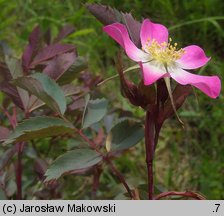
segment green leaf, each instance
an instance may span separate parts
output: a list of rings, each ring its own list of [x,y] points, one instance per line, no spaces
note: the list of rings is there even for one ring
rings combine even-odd
[[[135,145],[140,141],[141,141],[144,136],[144,130],[141,124],[137,122],[129,120],[125,120],[115,125],[111,130],[107,137],[106,142],[106,148],[108,152],[111,151],[118,151],[127,149],[132,147]]]
[[[90,96],[88,95],[87,94],[85,98],[86,104],[83,115],[82,123],[82,127],[85,128],[86,128],[99,121],[103,118],[106,113],[107,109],[108,102],[105,98],[93,100],[90,100]]]
[[[57,158],[50,166],[46,172],[45,174],[46,178],[45,182],[58,179],[58,178],[64,174],[70,173],[76,171],[82,170],[83,169],[88,168],[98,163],[102,160],[102,156],[98,153],[96,151],[89,149],[78,149],[66,153]]]
[[[65,96],[62,90],[55,81],[48,77],[47,75],[39,73],[36,73],[29,76],[20,77],[12,81],[15,85],[28,91],[29,93],[34,95],[48,105],[51,109],[60,114],[63,115],[66,109],[66,101]]]
[[[87,60],[85,58],[81,57],[77,57],[75,61],[69,69],[57,80],[57,84],[58,82],[61,86],[62,85],[70,83],[78,76],[80,72],[86,69],[87,69],[88,65],[87,64]]]
[[[67,84],[63,86],[61,86],[61,88],[64,93],[64,94],[66,97],[80,93],[80,88],[76,87],[72,84]],[[29,112],[31,112],[38,108],[39,108],[44,105],[45,105],[45,103],[37,98],[35,95],[32,95],[29,100]]]
[[[67,133],[74,133],[74,128],[72,124],[63,120],[59,118],[48,117],[46,116],[40,116],[42,117],[37,117],[31,118],[20,123],[4,142],[3,145],[9,144],[10,143],[24,141],[28,141],[32,139],[41,138],[60,135]]]

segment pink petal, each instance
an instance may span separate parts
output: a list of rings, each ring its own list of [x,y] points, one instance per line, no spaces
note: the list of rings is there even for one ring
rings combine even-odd
[[[105,26],[103,29],[104,33],[105,32],[111,37],[124,48],[128,57],[137,62],[144,61],[148,61],[149,59],[149,55],[136,47],[132,41],[130,39],[128,32],[126,28],[123,24],[117,23],[113,23],[113,24]]]
[[[191,84],[192,85],[199,89],[207,95],[212,98],[217,98],[215,97],[219,96],[221,89],[221,83],[220,79],[216,76],[206,76],[196,75],[188,72],[180,68],[176,68],[178,69],[169,70],[170,74],[171,77],[179,83],[183,85]]]
[[[206,56],[203,50],[203,49],[198,46],[194,45],[190,45],[192,46],[188,46],[182,49],[186,50],[185,51],[185,54],[178,60],[176,61],[180,64],[181,68],[186,69],[195,69],[203,66],[211,59],[207,57]]]
[[[147,41],[150,37],[150,41],[152,41],[152,39],[155,39],[158,43],[167,42],[168,42],[168,31],[166,27],[160,24],[156,24],[152,22],[148,19],[145,19],[141,27],[140,35],[142,46],[143,47],[145,47]]]
[[[153,63],[151,62],[147,63],[140,63],[140,68],[141,66],[143,76],[144,84],[147,85],[153,84],[155,82],[159,79],[165,76],[167,73],[165,69],[165,67],[161,67],[155,64],[151,64]]]

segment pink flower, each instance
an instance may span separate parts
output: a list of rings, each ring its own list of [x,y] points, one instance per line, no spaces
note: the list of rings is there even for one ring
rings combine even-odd
[[[199,46],[193,45],[188,46],[182,49],[177,49],[177,43],[171,44],[171,37],[168,41],[168,31],[166,27],[160,24],[153,23],[149,19],[145,19],[142,24],[140,34],[142,49],[137,48],[130,38],[125,25],[118,23],[111,24],[104,27],[103,30],[118,43],[123,47],[129,58],[136,62],[138,62],[142,70],[144,84],[148,85],[152,84],[161,78],[172,77],[177,82],[183,85],[191,84],[212,98],[216,98],[220,94],[221,86],[221,80],[216,76],[205,76],[197,75],[187,72],[186,70],[196,69],[202,67],[210,60]]]

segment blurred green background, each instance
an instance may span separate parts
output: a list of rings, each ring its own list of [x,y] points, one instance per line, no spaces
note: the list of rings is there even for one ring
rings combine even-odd
[[[152,0],[148,1],[136,0],[100,0],[96,1],[66,0],[0,0],[0,39],[6,42],[16,51],[16,55],[20,56],[32,29],[38,24],[44,29],[51,27],[52,33],[56,35],[59,28],[68,23],[75,26],[76,32],[69,36],[65,41],[76,45],[79,53],[89,59],[89,70],[106,78],[116,74],[113,62],[115,56],[119,49],[115,42],[102,32],[102,26],[85,8],[85,3],[99,3],[106,4],[126,12],[131,12],[139,21],[143,16],[163,24],[169,28],[171,37],[181,46],[196,44],[204,48],[207,55],[212,57],[208,65],[197,71],[197,73],[207,75],[216,74],[222,79],[224,71],[224,0],[193,0],[189,1],[173,0]],[[155,173],[155,180],[157,187],[166,190],[198,190],[210,199],[224,199],[224,134],[223,89],[220,98],[213,100],[197,90],[198,102],[194,96],[189,97],[179,113],[181,118],[185,123],[185,130],[182,130],[175,117],[166,122],[162,131],[156,154]],[[116,160],[116,164],[132,185],[136,186],[146,184],[146,174],[143,142],[131,151]],[[104,93],[111,100],[111,106],[118,107],[135,113],[136,116],[142,118],[144,114],[141,110],[129,105],[125,99],[120,96],[119,91],[111,91],[112,87],[120,88],[118,79],[107,83],[103,88]],[[82,181],[82,177],[76,177],[74,182],[67,177],[68,184],[63,188],[64,198],[85,198],[85,192],[87,188]],[[118,190],[117,179],[106,169],[101,179],[100,191],[98,195],[104,197],[113,197],[113,193]],[[72,189],[73,195],[69,195]],[[77,192],[78,187],[81,191]]]

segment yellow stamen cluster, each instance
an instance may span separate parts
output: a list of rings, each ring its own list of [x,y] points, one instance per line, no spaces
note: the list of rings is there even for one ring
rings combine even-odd
[[[174,45],[171,44],[172,40],[170,37],[168,43],[164,42],[160,44],[154,39],[151,40],[150,37],[147,42],[145,48],[144,46],[143,50],[151,55],[153,59],[158,61],[163,64],[168,65],[174,62],[180,58],[185,52],[182,48],[178,50],[177,47],[178,43],[174,43]]]

